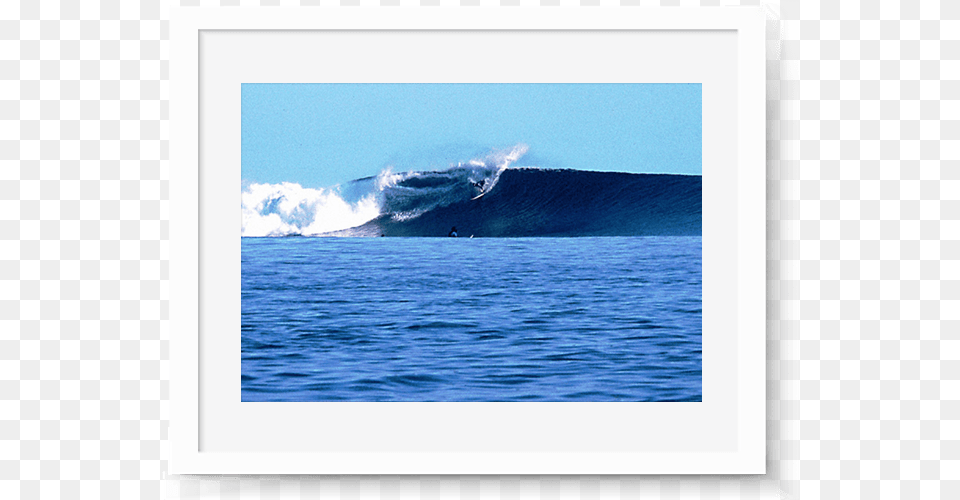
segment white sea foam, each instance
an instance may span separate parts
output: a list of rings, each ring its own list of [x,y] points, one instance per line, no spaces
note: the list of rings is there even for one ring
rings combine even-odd
[[[379,204],[374,192],[353,203],[349,203],[343,199],[336,188],[320,189],[304,188],[298,184],[285,182],[280,184],[251,184],[241,193],[242,236],[282,236],[294,234],[307,235],[314,235],[358,226],[378,216],[380,212]]]

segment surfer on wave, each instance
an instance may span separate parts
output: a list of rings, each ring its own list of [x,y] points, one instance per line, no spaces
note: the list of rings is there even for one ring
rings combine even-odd
[[[458,235],[456,227],[454,225],[448,234],[449,237],[458,237]]]

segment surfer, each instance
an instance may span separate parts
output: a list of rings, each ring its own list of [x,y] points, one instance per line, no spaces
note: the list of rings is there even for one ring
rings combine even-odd
[[[454,225],[448,234],[449,237],[458,237],[457,229]]]
[[[478,194],[470,200],[475,200],[481,198],[487,191],[483,188],[485,187],[486,179],[482,179],[471,184],[478,190]]]

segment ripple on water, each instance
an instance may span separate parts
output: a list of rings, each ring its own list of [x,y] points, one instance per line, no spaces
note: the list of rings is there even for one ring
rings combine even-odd
[[[302,238],[246,238],[242,239],[241,346],[241,396],[248,401],[700,401],[702,380],[700,238],[575,238],[515,239],[471,241],[469,249],[441,238],[336,239]]]

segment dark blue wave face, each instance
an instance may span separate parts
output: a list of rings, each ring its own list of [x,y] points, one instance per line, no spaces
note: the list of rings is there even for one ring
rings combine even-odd
[[[459,235],[483,237],[574,236],[699,236],[701,232],[702,180],[699,176],[511,168],[485,178],[467,175],[473,171],[455,168],[448,171],[423,173],[384,190],[380,217],[361,226],[338,234],[350,236],[446,236],[452,226],[457,226]]]
[[[702,401],[701,237],[537,238],[242,238],[241,396],[243,401]]]

